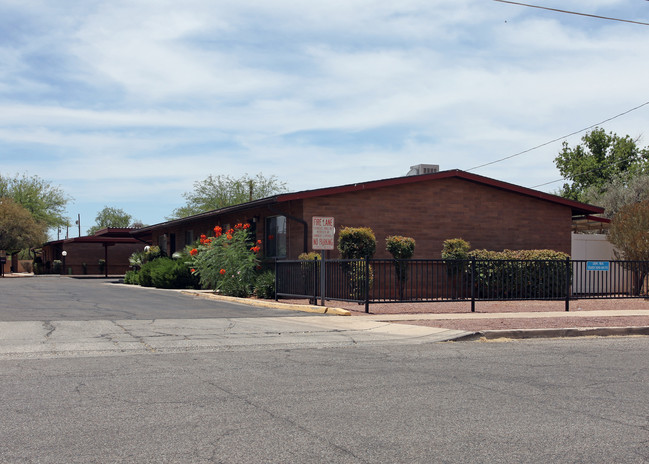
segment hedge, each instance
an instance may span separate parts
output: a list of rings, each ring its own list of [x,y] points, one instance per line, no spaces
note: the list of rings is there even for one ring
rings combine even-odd
[[[567,278],[572,278],[572,266],[566,266],[568,254],[551,250],[506,250],[499,252],[484,250],[473,250],[468,253],[469,259],[476,259],[474,280],[475,298],[494,298],[498,297],[509,298],[560,298],[565,296]],[[470,278],[470,265],[466,271],[466,276]]]

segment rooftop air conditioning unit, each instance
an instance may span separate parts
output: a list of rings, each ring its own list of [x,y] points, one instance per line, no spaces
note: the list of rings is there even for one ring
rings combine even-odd
[[[435,173],[439,172],[439,165],[425,164],[418,164],[420,165],[410,166],[410,170],[406,175],[409,176],[427,174]]]

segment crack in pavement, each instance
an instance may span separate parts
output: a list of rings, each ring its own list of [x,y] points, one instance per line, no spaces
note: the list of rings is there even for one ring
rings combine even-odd
[[[145,342],[142,336],[139,336],[135,335],[117,321],[110,321],[118,327],[122,329],[126,334],[134,338],[137,342],[142,344],[145,348],[148,351],[154,353],[158,351],[152,346]]]
[[[47,331],[44,336],[45,339],[48,340],[52,334],[56,329],[56,327],[50,322],[52,321],[43,321],[42,323],[44,330],[46,330]]]
[[[354,454],[352,451],[325,438],[320,434],[300,424],[293,419],[275,412],[260,404],[258,404],[243,396],[225,388],[217,384],[213,381],[207,380],[199,377],[199,380],[244,403],[268,415],[272,418],[285,423],[305,433],[309,436],[337,450],[345,455],[350,456],[357,460],[359,462],[365,463],[370,462]]]

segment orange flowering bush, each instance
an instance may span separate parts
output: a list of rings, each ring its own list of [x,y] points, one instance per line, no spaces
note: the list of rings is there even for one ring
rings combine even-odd
[[[220,226],[214,227],[214,237],[208,237],[201,235],[198,247],[190,250],[191,260],[190,266],[194,269],[193,274],[199,276],[201,285],[205,288],[209,288],[226,295],[242,297],[250,296],[253,292],[256,278],[256,269],[259,264],[258,256],[261,251],[261,241],[257,241],[254,245],[250,246],[250,224],[239,223],[225,232]]]

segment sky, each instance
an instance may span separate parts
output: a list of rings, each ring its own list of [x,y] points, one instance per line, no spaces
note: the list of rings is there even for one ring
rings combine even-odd
[[[183,0],[0,0],[0,175],[38,175],[69,195],[68,215],[73,222],[81,215],[82,236],[104,206],[120,208],[146,224],[161,223],[185,202],[182,194],[209,175],[273,175],[295,191],[403,176],[413,164],[438,164],[441,170],[460,169],[530,188],[562,178],[553,163],[564,141],[574,147],[585,132],[562,138],[649,102],[649,26],[613,21],[485,0],[330,0],[326,2],[275,0]],[[649,23],[649,0],[535,0],[534,5]],[[609,132],[639,138],[639,146],[649,146],[648,104],[598,126]],[[477,169],[470,169],[560,138],[555,142],[513,158]],[[562,181],[537,187],[544,192],[557,192]]]

